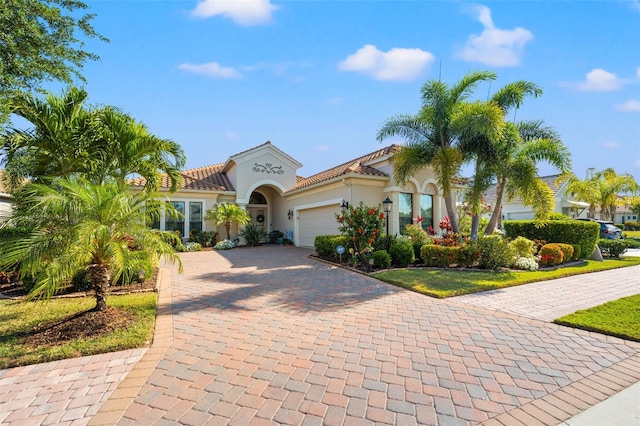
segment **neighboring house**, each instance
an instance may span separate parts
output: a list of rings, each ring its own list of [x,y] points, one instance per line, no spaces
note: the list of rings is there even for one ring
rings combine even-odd
[[[10,195],[4,186],[2,181],[3,179],[3,172],[4,171],[0,170],[0,222],[4,221],[10,217],[12,213],[13,200],[13,196]]]
[[[554,212],[561,213],[573,218],[586,218],[589,206],[589,204],[575,199],[573,194],[567,192],[567,181],[559,185],[556,184],[559,175],[541,176],[541,178],[549,187],[552,190],[554,198]],[[511,200],[503,199],[502,212],[502,220],[529,220],[534,218],[534,209],[530,206],[525,206],[518,198]],[[496,186],[494,185],[486,192],[486,203],[493,206],[496,202]]]
[[[224,237],[224,226],[216,227],[212,221],[204,221],[205,212],[219,202],[232,202],[244,208],[249,212],[253,224],[264,228],[266,232],[277,230],[292,238],[297,246],[313,247],[315,236],[323,234],[338,234],[338,226],[336,216],[343,201],[355,206],[361,202],[370,206],[378,205],[388,196],[393,202],[389,222],[390,235],[398,233],[418,216],[425,218],[422,223],[425,228],[436,224],[446,216],[444,202],[431,168],[425,168],[414,176],[402,187],[395,185],[392,165],[390,159],[400,146],[392,145],[306,178],[297,175],[297,171],[303,165],[269,142],[231,156],[223,163],[182,171],[183,181],[181,187],[174,193],[166,193],[167,198],[185,217],[177,221],[164,217],[155,226],[165,230],[179,230],[182,236],[186,238],[191,230],[216,230]],[[133,189],[141,189],[145,182],[143,178],[137,178],[132,181]],[[161,190],[168,191],[169,181],[165,176],[162,181]],[[234,225],[231,238],[237,236],[238,230]]]

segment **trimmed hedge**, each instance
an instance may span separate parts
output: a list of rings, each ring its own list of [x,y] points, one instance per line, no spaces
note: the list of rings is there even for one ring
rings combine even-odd
[[[555,244],[562,250],[564,257],[563,255],[563,260],[564,262],[568,262],[574,259],[574,250],[573,246],[569,244],[557,243]]]
[[[322,257],[333,258],[338,258],[338,255],[336,251],[337,246],[342,245],[344,246],[346,250],[345,255],[349,256],[348,251],[347,240],[345,236],[339,235],[317,235],[314,241],[314,247],[318,256]]]
[[[441,267],[448,267],[451,265],[458,264],[460,247],[450,246],[443,246],[432,244],[428,244],[421,247],[421,259],[426,266]]]
[[[623,224],[623,229],[626,231],[635,231],[640,230],[640,222],[630,221],[628,221]]]
[[[601,252],[604,257],[620,257],[626,251],[629,246],[628,241],[624,240],[600,239],[598,242]]]
[[[511,220],[503,222],[503,225],[508,237],[514,239],[520,236],[533,240],[543,240],[549,243],[562,243],[580,246],[580,258],[585,259],[590,257],[594,250],[599,236],[599,224],[596,222],[573,220],[564,220],[550,221],[545,224],[540,225],[539,222],[531,220]]]

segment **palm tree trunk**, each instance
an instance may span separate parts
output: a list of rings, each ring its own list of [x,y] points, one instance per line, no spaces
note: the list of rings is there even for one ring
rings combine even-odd
[[[95,294],[96,300],[96,305],[94,309],[96,311],[103,311],[107,309],[106,298],[106,293],[109,282],[109,275],[107,266],[102,264],[93,264],[89,266],[89,274]]]
[[[460,234],[458,223],[456,216],[456,212],[455,207],[453,200],[453,196],[451,192],[447,193],[449,194],[444,194],[445,205],[447,213],[453,233]]]
[[[473,214],[472,216],[471,229],[471,239],[476,239],[478,234],[480,218],[478,214]]]
[[[504,181],[499,179],[497,184],[496,191],[496,202],[493,210],[492,215],[487,226],[485,230],[485,235],[491,235],[496,228],[498,221],[501,217],[502,204],[502,200],[504,195],[504,190],[505,186]]]
[[[231,220],[230,222],[229,220],[225,222],[225,228],[227,235],[227,239],[230,240],[231,240],[230,236],[231,224]]]

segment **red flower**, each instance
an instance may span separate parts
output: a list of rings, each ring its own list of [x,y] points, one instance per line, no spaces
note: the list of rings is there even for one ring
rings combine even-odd
[[[380,213],[380,219],[384,219],[385,217],[384,213]]]
[[[372,209],[369,211],[369,215],[374,215],[376,213],[375,210],[376,209]]]
[[[344,218],[345,217],[341,216],[338,218],[339,222],[344,222]]]
[[[357,232],[361,234],[363,233],[363,232],[362,228],[358,228],[358,231]]]
[[[373,240],[371,239],[369,239],[368,242],[368,244],[372,244]]]

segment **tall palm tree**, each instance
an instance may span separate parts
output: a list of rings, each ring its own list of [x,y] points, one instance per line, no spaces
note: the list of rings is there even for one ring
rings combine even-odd
[[[205,220],[214,220],[217,226],[224,223],[228,241],[231,239],[230,232],[233,221],[241,225],[249,223],[252,220],[247,211],[234,204],[223,202],[216,205],[214,209],[208,210],[205,216]]]
[[[438,80],[427,81],[422,88],[422,108],[417,115],[398,115],[385,120],[376,137],[380,141],[392,136],[402,136],[405,140],[405,146],[395,154],[392,159],[396,184],[403,184],[417,171],[427,166],[431,166],[441,189],[453,232],[459,233],[459,229],[455,206],[452,181],[459,173],[464,157],[459,145],[462,135],[483,135],[490,140],[498,140],[503,128],[502,111],[494,104],[487,102],[471,102],[467,99],[472,95],[474,88],[481,82],[496,79],[496,74],[491,72],[470,72],[454,85],[450,86]]]
[[[608,168],[601,171],[597,171],[593,168],[588,168],[585,179],[581,180],[574,176],[568,177],[568,191],[576,193],[581,200],[590,204],[589,211],[589,217],[594,219],[596,209],[600,208],[600,220],[614,220],[617,206],[624,203],[624,198],[619,194],[628,193],[634,193],[638,191],[639,187],[632,175],[626,174],[618,175],[613,168]]]
[[[106,309],[106,289],[110,282],[124,276],[127,280],[134,276],[143,264],[157,265],[160,257],[182,264],[168,241],[177,238],[173,233],[148,229],[145,223],[149,215],[158,216],[163,203],[155,202],[149,193],[132,193],[116,183],[97,185],[81,178],[54,178],[49,185],[27,183],[20,191],[25,204],[19,216],[12,218],[8,225],[28,220],[32,230],[27,237],[0,242],[0,267],[19,266],[21,277],[32,276],[37,280],[30,297],[51,297],[80,270],[87,268],[95,295],[97,312]],[[70,211],[73,220],[66,220]]]
[[[496,203],[484,234],[491,234],[496,228],[501,220],[502,206],[504,199],[520,198],[525,205],[534,207],[536,219],[545,220],[553,209],[553,195],[549,187],[540,179],[537,166],[538,162],[545,161],[559,170],[563,176],[571,172],[571,163],[570,152],[563,144],[554,129],[543,125],[542,121],[528,121],[516,123],[508,123],[502,138],[496,146],[495,159],[492,164],[492,170],[496,178]]]
[[[497,147],[494,142],[483,135],[464,135],[462,138],[461,149],[466,159],[475,160],[475,169],[471,186],[467,193],[468,206],[472,216],[471,237],[474,238],[478,235],[479,219],[484,195],[489,187],[493,183],[495,176],[492,166],[499,161]],[[519,108],[526,96],[539,97],[542,93],[541,88],[534,83],[522,80],[505,85],[499,90],[489,100],[501,109],[505,118],[513,108]],[[507,137],[508,131],[502,136]]]

